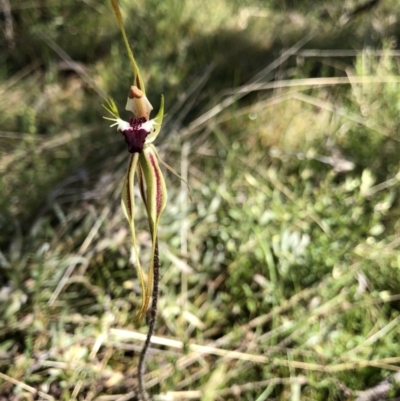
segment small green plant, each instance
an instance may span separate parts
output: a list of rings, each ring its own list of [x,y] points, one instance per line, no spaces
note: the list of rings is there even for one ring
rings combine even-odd
[[[157,236],[160,217],[165,207],[167,199],[167,193],[164,179],[159,164],[160,158],[152,142],[157,138],[161,128],[164,110],[164,100],[161,96],[161,104],[155,119],[149,120],[152,107],[146,96],[144,83],[128,42],[118,4],[115,0],[111,0],[112,5],[126,46],[133,70],[134,84],[129,91],[126,110],[133,112],[134,116],[127,122],[121,119],[114,100],[110,99],[105,107],[112,117],[104,117],[114,122],[111,126],[117,126],[117,130],[123,134],[131,155],[122,190],[122,207],[125,215],[129,222],[132,238],[132,244],[136,258],[136,265],[142,291],[142,301],[140,310],[135,318],[142,320],[148,309],[151,296],[152,300],[149,322],[149,331],[140,356],[138,371],[139,389],[140,396],[144,401],[149,399],[144,387],[143,380],[146,356],[150,341],[155,329],[158,295],[159,271],[158,243]],[[143,271],[140,264],[136,239],[134,215],[135,209],[134,182],[135,172],[138,177],[140,193],[145,205],[152,241],[151,258],[146,285]]]

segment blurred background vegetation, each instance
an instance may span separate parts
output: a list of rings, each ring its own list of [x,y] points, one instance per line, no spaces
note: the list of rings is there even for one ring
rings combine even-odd
[[[400,6],[396,0],[369,1],[241,0],[120,0],[127,33],[147,85],[148,97],[157,110],[161,93],[166,97],[166,123],[156,143],[164,160],[187,179],[193,199],[191,203],[185,185],[167,171],[169,202],[161,222],[160,243],[162,274],[159,318],[157,328],[158,342],[149,355],[146,382],[155,400],[351,400],[400,369],[400,321],[399,152],[400,70],[398,45]],[[42,400],[121,401],[135,398],[137,357],[147,328],[132,321],[140,303],[140,289],[130,257],[130,235],[120,207],[121,184],[128,158],[123,138],[102,119],[104,98],[112,96],[122,111],[133,76],[118,28],[107,0],[1,0],[0,25],[0,400]],[[142,213],[138,209],[140,256],[147,261],[150,243]]]

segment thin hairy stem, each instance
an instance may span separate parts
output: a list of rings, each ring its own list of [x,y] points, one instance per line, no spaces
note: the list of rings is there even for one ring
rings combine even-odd
[[[158,239],[156,239],[155,251],[154,256],[154,270],[153,283],[152,302],[150,310],[150,316],[148,322],[149,328],[146,340],[143,346],[140,356],[138,370],[139,392],[140,399],[143,401],[151,401],[145,389],[144,377],[145,369],[145,363],[148,350],[150,345],[151,337],[153,336],[155,329],[156,318],[157,312],[157,308],[159,293],[159,260]]]

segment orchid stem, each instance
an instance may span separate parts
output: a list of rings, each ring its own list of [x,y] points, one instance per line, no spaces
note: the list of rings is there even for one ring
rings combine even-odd
[[[140,354],[138,370],[139,394],[141,401],[151,401],[146,391],[144,382],[145,364],[147,353],[150,345],[151,339],[155,331],[156,318],[159,294],[159,268],[160,270],[159,259],[158,241],[157,237],[155,242],[154,265],[153,287],[152,296],[152,302],[150,310],[150,316],[148,322],[149,330],[144,344]]]

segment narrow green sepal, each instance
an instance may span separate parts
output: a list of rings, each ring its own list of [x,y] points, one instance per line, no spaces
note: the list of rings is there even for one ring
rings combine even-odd
[[[155,124],[154,125],[153,131],[148,135],[146,139],[146,143],[150,144],[151,143],[156,139],[161,129],[164,115],[164,97],[165,96],[161,95],[161,101],[159,110],[154,120]]]
[[[148,307],[153,289],[154,266],[159,220],[167,201],[167,192],[164,178],[158,163],[158,158],[154,146],[150,144],[145,147],[139,157],[139,161],[142,177],[146,187],[142,194],[143,199],[146,206],[148,218],[152,239],[152,243],[151,260],[148,275],[148,283],[145,302],[144,311],[146,311]]]
[[[134,216],[135,207],[134,196],[134,180],[135,172],[138,166],[139,154],[136,153],[131,156],[129,163],[127,172],[124,180],[121,197],[121,202],[122,208],[130,226],[131,231],[132,243],[136,259],[136,268],[141,285],[142,297],[141,308],[139,313],[137,314],[136,319],[141,320],[147,309],[145,302],[147,298],[146,289],[143,271],[141,267],[140,262],[136,238]]]

